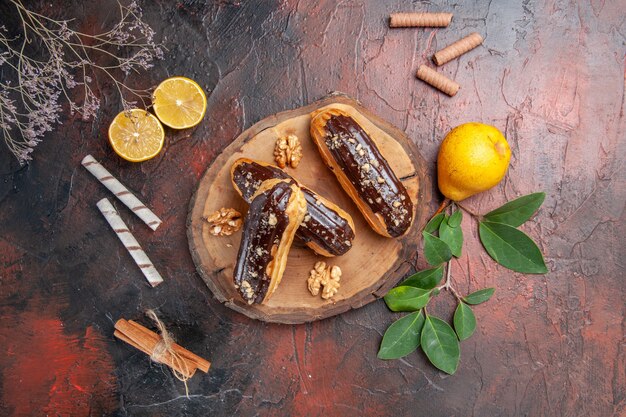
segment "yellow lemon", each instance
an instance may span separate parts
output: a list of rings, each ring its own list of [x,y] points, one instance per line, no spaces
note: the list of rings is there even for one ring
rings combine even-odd
[[[492,126],[480,123],[466,123],[455,128],[447,134],[440,147],[437,164],[439,188],[443,195],[454,201],[460,201],[480,192],[488,190],[498,184],[506,173],[510,161],[511,151],[506,139],[498,129]]]
[[[205,115],[207,103],[205,94],[201,87],[194,81],[185,77],[173,77],[165,80],[157,87],[153,94],[153,106],[155,113],[162,123],[174,129],[181,129],[193,127],[199,123]]]
[[[161,150],[164,142],[164,130],[158,119],[153,115],[141,109],[134,109],[119,113],[110,124],[108,134],[110,143],[115,152],[122,158],[132,162],[141,162],[152,158],[158,154]]]

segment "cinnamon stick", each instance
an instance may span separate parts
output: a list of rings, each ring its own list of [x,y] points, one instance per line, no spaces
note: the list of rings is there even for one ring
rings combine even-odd
[[[199,369],[206,373],[210,367],[210,362],[199,356],[187,350],[178,344],[173,341],[172,347],[182,356],[186,359],[191,362]],[[129,323],[136,328],[144,333],[146,337],[148,337],[157,343],[160,339],[161,340],[160,336],[132,320],[128,320],[128,324]]]
[[[159,345],[164,343],[163,337],[142,326],[138,323],[131,320],[126,320],[122,318],[115,323],[115,329],[114,336],[149,355],[154,360],[168,366],[181,375],[186,379],[192,378],[197,368],[206,374],[210,367],[210,362],[196,355],[174,342],[168,343],[164,349]]]

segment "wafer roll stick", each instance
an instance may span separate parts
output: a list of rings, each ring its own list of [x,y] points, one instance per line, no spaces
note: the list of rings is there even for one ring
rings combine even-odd
[[[475,48],[483,43],[483,37],[479,34],[475,32],[436,52],[433,57],[433,60],[436,65],[440,66],[450,61]]]
[[[97,203],[98,208],[124,245],[152,287],[156,286],[163,282],[163,279],[139,244],[108,199],[104,198]]]
[[[134,195],[105,168],[94,159],[92,155],[87,155],[81,162],[84,167],[92,174],[120,200],[124,204],[131,210],[154,231],[163,222]]]
[[[458,92],[460,85],[454,81],[450,79],[430,68],[424,65],[420,65],[416,75],[418,78],[450,96],[454,96]]]
[[[391,28],[406,27],[446,27],[450,24],[453,14],[451,13],[394,13],[390,15],[390,20],[389,24]]]

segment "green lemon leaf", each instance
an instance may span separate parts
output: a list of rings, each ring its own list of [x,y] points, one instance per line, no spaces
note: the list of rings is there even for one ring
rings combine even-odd
[[[420,271],[412,275],[402,282],[399,286],[407,286],[425,289],[432,289],[436,287],[442,279],[443,275],[443,265],[438,266],[440,267]]]
[[[439,233],[439,238],[445,242],[449,247],[453,256],[460,257],[462,253],[463,237],[462,227],[452,227],[448,224],[452,218],[451,216],[447,221],[445,220],[440,224]]]
[[[421,334],[421,347],[432,364],[439,369],[449,374],[454,374],[457,369],[460,357],[460,352],[459,341],[455,332],[446,322],[438,318],[427,315],[425,321]]]
[[[452,214],[449,218],[448,221],[448,225],[453,228],[457,227],[461,224],[462,220],[462,211],[458,210]]]
[[[524,233],[513,227],[505,224],[485,221],[479,223],[479,233],[481,241],[486,250],[493,259],[500,264],[505,267],[518,272],[539,274],[548,272],[542,255],[539,249],[532,239]]]
[[[469,338],[474,332],[476,327],[476,319],[474,314],[471,308],[463,302],[459,302],[454,314],[453,322],[455,331],[458,336],[459,340],[465,340]]]
[[[384,299],[389,309],[396,312],[401,311],[415,311],[421,309],[429,302],[431,295],[431,291],[429,290],[407,286],[399,286],[392,289],[385,295]]]
[[[427,224],[424,229],[427,233],[432,233],[438,229],[441,222],[444,218],[445,214],[443,213],[439,213],[430,220]]]
[[[452,255],[451,251],[449,247],[445,242],[429,233],[423,231],[424,243],[424,254],[426,259],[429,264],[434,265],[439,265],[446,262],[450,259]]]
[[[499,208],[488,213],[483,217],[487,221],[507,224],[515,227],[519,226],[528,220],[537,210],[542,204],[545,198],[545,192],[539,192],[520,197],[505,204]]]
[[[463,296],[463,301],[469,304],[475,305],[480,304],[489,300],[493,294],[496,288],[485,288],[472,293],[464,297]]]
[[[412,352],[420,345],[421,332],[425,319],[421,310],[410,314],[396,321],[388,327],[383,337],[377,357],[381,359],[396,359],[407,355]]]

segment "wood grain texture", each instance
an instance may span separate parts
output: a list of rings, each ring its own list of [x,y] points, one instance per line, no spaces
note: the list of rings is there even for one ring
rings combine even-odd
[[[626,400],[624,329],[626,199],[624,91],[625,61],[623,1],[556,2],[544,0],[421,3],[406,0],[378,1],[159,1],[142,1],[144,16],[168,46],[167,58],[145,74],[126,78],[134,88],[149,87],[174,74],[186,75],[198,81],[208,94],[207,117],[195,130],[168,132],[163,152],[156,159],[136,165],[119,160],[106,142],[106,129],[121,107],[113,87],[100,75],[96,92],[103,103],[96,119],[87,122],[66,113],[62,124],[35,149],[33,164],[19,169],[3,149],[0,154],[0,415],[45,415],[61,411],[71,415],[160,416],[251,415],[274,416],[415,416],[622,416]],[[453,378],[440,374],[418,353],[399,361],[383,362],[375,357],[384,329],[401,315],[390,313],[381,300],[320,322],[291,326],[254,321],[218,303],[195,270],[185,235],[188,202],[207,167],[238,134],[270,114],[302,106],[337,90],[345,92],[400,129],[416,144],[433,177],[438,144],[452,127],[474,120],[494,125],[504,132],[512,148],[511,168],[500,186],[467,200],[467,207],[484,213],[517,196],[543,189],[548,198],[534,219],[522,227],[543,249],[551,273],[542,277],[517,274],[496,266],[479,245],[475,223],[464,218],[464,257],[453,263],[452,280],[462,294],[491,285],[497,288],[492,301],[476,307],[477,332],[462,344],[460,368]],[[79,163],[90,152],[165,222],[154,233],[121,204],[115,205],[167,281],[152,290],[96,209],[95,202],[110,195]],[[112,337],[114,320],[123,317],[148,324],[141,311],[154,307],[180,344],[213,363],[207,375],[196,375],[189,383],[190,399],[184,398],[184,387],[167,371]],[[437,69],[463,86],[452,99],[419,82],[413,74],[440,48],[473,31],[485,36],[483,45]],[[84,2],[70,0],[62,8],[52,2],[28,1],[35,10],[59,18],[75,18],[72,24],[87,32],[111,25],[117,1]],[[452,12],[456,15],[447,29],[389,29],[386,17],[397,11]],[[454,302],[446,293],[438,298],[431,312],[451,318]],[[0,3],[3,25],[13,24],[5,2]]]
[[[199,273],[218,300],[233,309],[253,318],[265,321],[292,324],[324,319],[364,305],[380,297],[411,269],[411,265],[405,261],[416,252],[420,230],[427,220],[432,187],[430,179],[425,176],[425,164],[416,147],[403,133],[343,94],[334,94],[306,106],[272,115],[260,121],[238,136],[214,161],[203,176],[190,203],[187,232],[191,253]],[[290,251],[283,280],[274,294],[266,303],[248,305],[239,295],[233,285],[233,271],[241,237],[241,231],[226,238],[212,236],[205,218],[211,213],[223,207],[232,207],[243,213],[248,206],[234,189],[231,180],[231,165],[241,157],[272,163],[275,140],[288,134],[294,134],[300,139],[304,156],[298,168],[285,170],[304,185],[320,193],[349,212],[355,222],[356,236],[349,252],[341,256],[328,259],[316,254],[296,241]],[[331,107],[345,110],[366,129],[413,199],[415,220],[407,234],[399,239],[384,238],[374,232],[325,164],[309,134],[310,114],[316,110]],[[340,267],[342,271],[341,286],[338,294],[330,300],[314,297],[308,292],[306,281],[314,264],[321,260]]]

